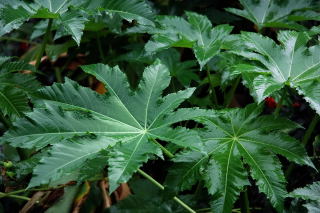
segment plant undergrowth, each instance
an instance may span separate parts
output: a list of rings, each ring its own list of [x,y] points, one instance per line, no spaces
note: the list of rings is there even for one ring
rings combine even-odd
[[[164,212],[219,213],[242,212],[320,212],[319,162],[320,68],[320,3],[312,0],[234,0],[223,2],[206,0],[192,1],[157,0],[153,1],[135,0],[9,0],[2,0],[0,4],[0,140],[1,149],[0,212]]]

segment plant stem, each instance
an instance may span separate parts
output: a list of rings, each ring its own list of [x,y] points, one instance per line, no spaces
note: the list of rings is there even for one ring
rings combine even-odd
[[[53,19],[49,19],[48,25],[46,31],[45,35],[44,36],[43,42],[42,42],[40,50],[37,56],[35,66],[37,70],[40,64],[41,60],[41,59],[44,53],[46,45],[50,37],[51,29],[53,21]]]
[[[306,146],[316,126],[320,119],[320,116],[319,118],[318,114],[315,114],[306,131],[302,140],[303,147],[304,146]],[[285,173],[285,176],[288,177],[289,177],[294,167],[294,164],[290,164],[288,168]]]
[[[274,112],[274,114],[277,118],[279,116],[280,110],[282,105],[283,99],[285,97],[282,96],[277,104],[276,108]]]
[[[99,52],[102,62],[103,63],[107,62],[106,61],[105,56],[103,51],[100,37],[100,33],[98,31],[97,35],[96,40],[97,38],[97,44]]]
[[[277,118],[279,115],[279,111],[280,113],[282,99],[280,99],[279,103],[278,103],[274,112],[274,114]]]
[[[194,213],[196,213],[194,210],[181,200],[177,197],[175,197],[177,196],[173,197],[173,201],[174,200],[189,212]]]
[[[139,174],[140,174],[147,179],[152,183],[162,190],[164,190],[164,186],[158,182],[149,175],[140,169],[138,169]],[[188,212],[192,213],[196,213],[196,211],[195,211],[191,208],[185,203],[177,197],[175,197],[177,196],[173,197],[173,201],[174,200],[187,210]]]
[[[211,208],[203,208],[201,209],[197,209],[196,212],[211,212]]]
[[[0,198],[7,197],[15,198],[29,201],[30,199],[31,201],[31,198],[24,196],[17,195],[4,193],[2,192],[0,192]]]
[[[64,82],[62,80],[61,70],[59,68],[55,68],[55,72],[56,82],[60,83]]]
[[[248,195],[247,189],[246,187],[245,191],[240,194],[241,209],[241,213],[250,213],[250,209]]]
[[[319,118],[318,114],[315,114],[311,122],[308,127],[302,140],[302,144],[305,146],[306,146],[316,126],[320,119],[320,116]]]
[[[214,105],[218,105],[217,95],[216,97],[216,95],[214,86],[212,81],[210,72],[208,68],[205,70],[207,71],[207,75],[209,82],[211,94],[210,94],[213,100]]]
[[[16,38],[12,37],[7,37],[3,36],[5,37],[0,37],[0,41],[3,40],[18,42],[22,43],[26,43],[35,45],[38,44],[38,43],[23,39]]]
[[[166,156],[170,158],[174,158],[174,154],[173,154],[167,149],[163,146],[157,141],[153,138],[150,139],[155,143],[155,144],[159,146]]]
[[[232,86],[232,87],[228,93],[227,98],[226,98],[224,106],[227,107],[229,107],[234,96],[234,94],[240,82],[241,78],[239,77],[238,77],[235,82]]]
[[[22,189],[20,190],[14,191],[6,193],[6,194],[11,195],[13,195],[25,192],[28,190]]]

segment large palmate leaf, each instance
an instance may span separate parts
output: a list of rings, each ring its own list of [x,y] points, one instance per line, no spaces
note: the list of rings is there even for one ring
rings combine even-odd
[[[307,33],[300,33],[293,31],[281,31],[278,35],[279,45],[269,38],[255,33],[246,32],[242,33],[243,44],[244,50],[233,50],[233,52],[251,60],[260,62],[262,65],[242,64],[240,66],[240,72],[242,72],[246,85],[251,89],[251,93],[259,103],[266,97],[286,86],[296,89],[310,104],[310,106],[320,114],[320,88],[319,84],[320,74],[320,45],[308,47],[306,45],[309,39],[310,39]],[[246,69],[242,69],[244,65]]]
[[[312,20],[316,18],[315,16],[311,16],[305,13],[298,13],[295,17],[294,12],[298,10],[302,10],[309,9],[312,5],[312,0],[286,0],[282,1],[274,0],[239,0],[243,8],[242,10],[234,8],[226,8],[227,11],[247,19],[255,23],[259,30],[265,27],[278,27],[283,28],[304,29],[304,27],[290,20],[294,19],[295,20]],[[299,19],[297,18],[298,14],[300,14]],[[290,19],[289,15],[293,15]],[[293,18],[296,17],[296,19]]]
[[[145,47],[148,52],[153,52],[158,51],[172,47],[181,47],[192,48],[195,55],[199,63],[201,68],[214,56],[220,52],[220,48],[226,36],[228,36],[232,29],[232,27],[228,25],[219,25],[213,28],[210,21],[206,16],[200,15],[196,13],[190,12],[186,13],[188,21],[180,17],[174,16],[158,16],[156,20],[160,27],[155,29],[151,32],[153,35],[151,40],[147,43]]]
[[[184,190],[189,188],[199,180],[203,180],[210,194],[214,195],[214,199],[212,203],[212,209],[216,212],[231,212],[233,204],[236,200],[244,186],[249,184],[247,171],[244,165],[248,165],[251,177],[255,180],[260,191],[266,194],[274,207],[281,211],[283,208],[283,201],[286,195],[285,180],[277,154],[285,156],[289,160],[299,164],[313,165],[311,161],[308,157],[302,145],[295,139],[280,131],[284,129],[292,129],[298,127],[295,123],[283,118],[276,118],[272,116],[259,116],[261,108],[256,105],[250,105],[243,109],[236,109],[217,111],[215,116],[208,118],[202,118],[198,120],[205,125],[206,130],[199,131],[204,144],[203,152],[191,151],[184,151],[177,155],[174,159],[175,164],[169,173],[169,177],[166,182],[169,187],[173,187],[177,189]],[[172,176],[180,177],[172,180]]]
[[[200,149],[200,139],[194,131],[181,127],[171,129],[170,125],[183,120],[193,119],[208,114],[205,110],[184,108],[174,111],[181,103],[192,95],[194,89],[188,89],[162,97],[162,92],[169,84],[170,78],[168,69],[157,60],[153,65],[145,69],[140,85],[135,91],[131,90],[124,73],[117,67],[112,68],[102,64],[82,66],[84,71],[93,75],[106,86],[107,94],[101,95],[90,89],[79,86],[76,82],[66,79],[65,84],[55,84],[40,90],[38,96],[40,100],[34,100],[38,107],[32,112],[27,114],[28,119],[22,119],[14,124],[17,128],[7,132],[2,139],[13,146],[18,147],[41,149],[49,144],[53,144],[52,153],[56,148],[63,151],[70,142],[60,142],[72,138],[75,144],[79,142],[74,136],[83,136],[90,135],[98,137],[107,137],[106,141],[114,140],[118,141],[113,147],[109,154],[109,177],[111,190],[115,189],[118,183],[127,181],[136,170],[154,154],[161,156],[161,150],[154,140],[158,139],[176,144],[176,145],[193,149]],[[59,172],[54,167],[60,168],[61,163],[55,163],[53,154],[49,157],[42,160],[41,168],[50,167],[50,171],[55,171],[49,176],[40,169],[35,169],[34,173],[36,175],[29,185],[34,186],[41,183],[46,184],[59,179]],[[78,161],[77,154],[70,151],[70,156],[65,160],[71,162]],[[79,144],[77,150],[84,149],[91,141],[87,141]],[[74,174],[79,167],[72,166],[70,173]],[[87,159],[87,154],[80,154],[83,160]],[[96,155],[101,147],[96,150]],[[70,167],[66,167],[66,172]],[[71,148],[76,146],[72,144]],[[105,142],[106,147],[108,142]]]

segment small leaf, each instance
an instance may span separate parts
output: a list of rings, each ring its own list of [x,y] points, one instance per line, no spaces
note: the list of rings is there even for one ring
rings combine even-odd
[[[207,62],[213,57],[219,53],[223,42],[232,30],[232,27],[228,25],[219,25],[215,27],[212,27],[212,24],[206,16],[201,15],[191,12],[187,12],[188,21],[180,17],[170,16],[158,16],[157,21],[161,27],[155,29],[149,33],[153,34],[152,39],[146,44],[145,48],[147,52],[154,52],[166,49],[170,47],[181,47],[192,48],[195,55],[200,65],[201,70]]]

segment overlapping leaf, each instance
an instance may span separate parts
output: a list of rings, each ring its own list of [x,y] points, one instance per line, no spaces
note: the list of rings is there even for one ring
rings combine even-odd
[[[14,88],[5,87],[4,89],[0,90],[0,107],[2,112],[6,115],[12,116],[13,115],[20,117],[22,116],[22,112],[25,112],[29,110],[27,97],[25,95],[21,90]]]
[[[172,16],[158,16],[157,21],[160,27],[153,30],[152,35],[153,33],[152,39],[147,43],[145,48],[149,52],[153,52],[158,51],[172,47],[181,47],[192,48],[195,55],[199,63],[201,68],[214,56],[220,52],[220,48],[223,42],[226,37],[231,31],[232,27],[228,25],[219,25],[213,28],[209,19],[205,16],[201,15],[191,12],[186,13],[188,21],[180,17]]]
[[[266,194],[274,207],[281,211],[283,208],[283,201],[286,195],[285,184],[285,180],[277,154],[283,155],[288,159],[297,163],[313,166],[302,145],[295,139],[281,132],[280,130],[296,128],[296,124],[285,119],[268,116],[262,116],[258,117],[260,110],[257,105],[250,105],[244,109],[235,109],[216,112],[216,116],[209,118],[202,118],[198,121],[204,124],[206,129],[200,132],[204,145],[204,152],[190,151],[184,151],[178,155],[174,159],[175,164],[169,173],[169,177],[167,180],[167,185],[182,190],[188,189],[199,180],[203,180],[210,194],[214,196],[212,204],[212,209],[216,212],[230,212],[234,203],[243,187],[249,184],[248,178],[248,174],[244,166],[246,163],[250,168],[250,175],[255,180],[260,191]],[[179,179],[175,179],[171,179],[172,176],[179,176]]]
[[[153,13],[149,5],[144,0],[125,0],[125,1],[109,0],[105,1],[101,0],[88,1],[90,0],[37,0],[33,3],[27,3],[20,1],[14,4],[10,2],[3,2],[0,8],[0,36],[20,27],[20,26],[31,18],[35,18],[54,19],[56,23],[53,24],[53,28],[57,30],[57,35],[61,36],[64,35],[71,35],[75,42],[79,45],[85,26],[85,24],[90,16],[103,12],[105,12],[112,16],[117,15],[126,20],[130,21],[137,20],[138,23],[144,25],[153,26]],[[44,34],[45,30],[44,28],[39,34]]]
[[[86,165],[86,160],[94,158],[101,152],[111,146],[115,144],[116,140],[110,138],[102,137],[95,138],[93,139],[89,137],[82,137],[72,140],[67,140],[60,143],[54,144],[50,151],[50,155],[42,158],[37,166],[34,168],[33,173],[34,176],[29,183],[29,187],[37,186],[42,184],[46,184],[49,182],[64,183],[59,179],[68,180],[77,180],[80,175],[79,166],[82,165]]]
[[[172,77],[174,77],[184,86],[189,86],[192,80],[197,82],[199,79],[195,72],[196,70],[196,65],[197,65],[195,60],[180,61],[180,56],[179,52],[175,49],[171,49],[165,50],[153,55],[147,54],[142,45],[134,45],[129,47],[127,47],[130,51],[125,54],[118,57],[117,60],[120,61],[126,61],[139,63],[152,64],[156,58],[159,58],[168,68]]]
[[[320,204],[320,182],[318,181],[306,186],[307,187],[295,189],[292,193],[291,191],[290,195],[291,197],[300,198],[306,200],[307,202],[307,203],[303,205],[308,209],[308,212],[313,213],[311,212],[316,212],[319,210]]]
[[[57,84],[40,90],[38,100],[34,100],[38,107],[32,112],[27,114],[29,119],[22,119],[14,124],[17,128],[6,133],[3,139],[13,146],[19,147],[40,149],[53,143],[52,156],[42,160],[39,168],[50,168],[49,171],[54,171],[54,167],[58,168],[61,163],[55,163],[55,148],[60,149],[63,145],[66,149],[70,143],[70,155],[66,161],[78,163],[76,151],[72,155],[71,147],[77,147],[69,142],[60,142],[63,140],[81,136],[92,135],[98,137],[106,137],[118,141],[110,152],[109,165],[109,174],[111,190],[114,190],[119,183],[127,181],[136,170],[154,154],[161,156],[161,149],[152,140],[159,139],[173,143],[183,147],[188,147],[192,149],[199,149],[200,139],[195,132],[182,127],[172,129],[170,125],[183,120],[193,119],[208,114],[208,112],[200,109],[188,109],[184,108],[174,111],[183,101],[191,96],[194,89],[188,89],[162,97],[162,92],[169,84],[170,78],[168,69],[158,61],[145,69],[140,85],[135,91],[131,90],[124,73],[117,67],[112,68],[102,64],[83,66],[84,71],[93,75],[106,86],[107,94],[101,95],[68,79],[64,84]],[[33,186],[40,183],[46,184],[58,180],[61,174],[57,170],[50,175],[37,167],[34,172],[36,175],[29,185]],[[77,150],[87,150],[86,146],[94,142],[87,141],[87,143],[79,143]],[[75,173],[76,165],[68,172]],[[81,159],[85,159],[86,154],[80,154]],[[66,167],[65,173],[70,168]],[[78,139],[73,139],[76,143]]]
[[[87,20],[81,13],[77,12],[71,12],[67,9],[72,5],[70,0],[38,0],[33,3],[26,3],[22,1],[18,4],[5,3],[3,8],[0,9],[0,26],[2,26],[0,33],[0,35],[6,34],[15,29],[18,29],[23,23],[27,21],[31,18],[45,18],[56,19],[61,20],[61,24],[66,32],[79,44],[81,38],[84,25]]]
[[[304,11],[303,13],[299,12],[295,15],[294,11],[300,10],[304,10],[308,9],[313,6],[312,4],[312,0],[287,0],[283,1],[271,0],[239,0],[243,8],[242,10],[234,8],[227,8],[226,10],[236,15],[240,16],[249,20],[256,24],[259,30],[265,27],[273,27],[295,29],[304,29],[304,27],[291,20],[312,20],[317,19],[315,15],[312,16]],[[307,12],[313,12],[312,10]],[[292,14],[292,17],[288,16]]]
[[[279,45],[269,38],[255,33],[246,32],[242,33],[243,44],[244,50],[233,50],[233,52],[251,60],[260,62],[261,65],[243,64],[239,66],[246,66],[246,69],[241,69],[246,85],[251,89],[251,93],[259,103],[266,97],[286,86],[296,89],[310,104],[310,106],[320,114],[320,89],[319,85],[320,73],[320,45],[318,45],[307,47],[307,43],[310,38],[307,33],[301,33],[293,31],[281,31],[278,35]]]
[[[35,71],[35,67],[22,61],[11,61],[10,58],[3,58],[3,56],[0,60],[0,107],[3,114],[10,116],[13,120],[18,117],[22,116],[24,112],[30,111],[30,108],[28,104],[28,97],[38,89],[40,85],[36,80],[34,76],[30,74],[14,73],[17,71],[26,70],[30,70]]]

